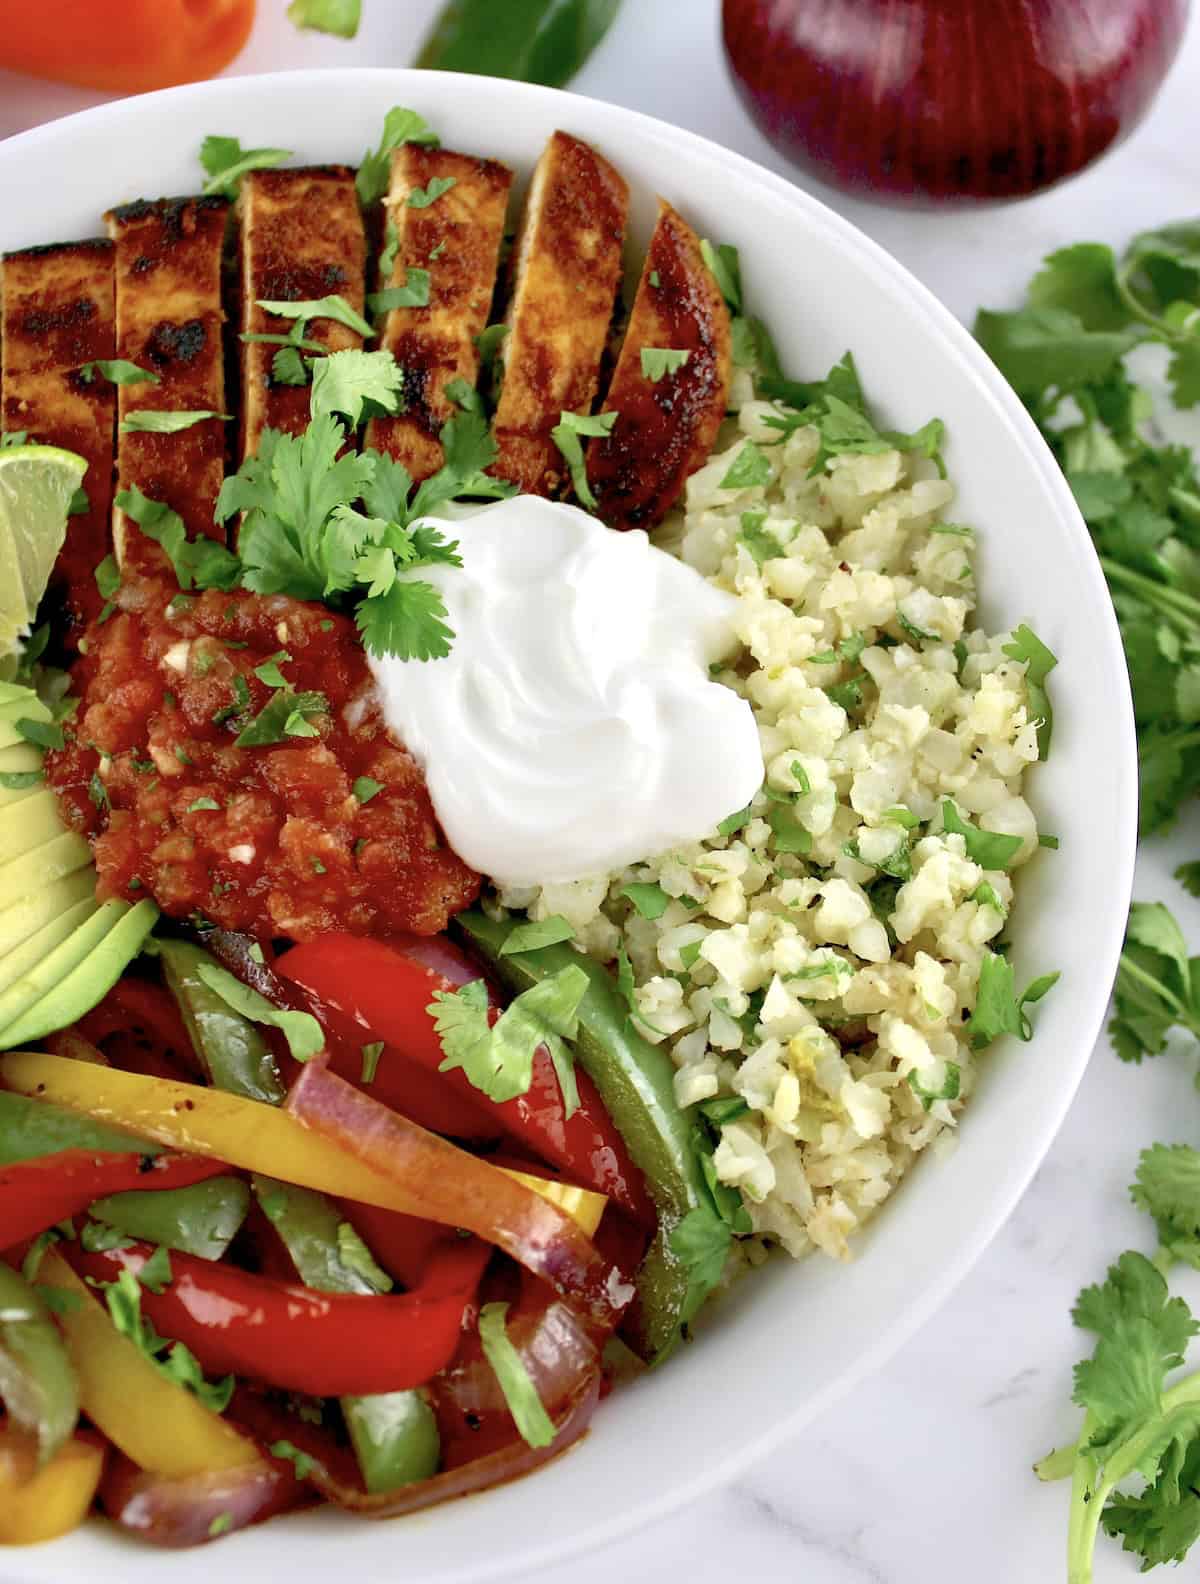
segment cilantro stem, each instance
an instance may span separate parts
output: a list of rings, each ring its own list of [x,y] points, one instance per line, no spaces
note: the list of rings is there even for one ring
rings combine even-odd
[[[1100,557],[1101,565],[1109,581],[1124,585],[1161,609],[1163,613],[1181,623],[1186,620],[1189,626],[1200,622],[1200,600],[1142,574],[1133,571],[1108,557]]]
[[[1168,1003],[1175,1015],[1173,1021],[1184,1025],[1200,1039],[1200,1024],[1190,1016],[1184,1004],[1160,979],[1156,978],[1138,965],[1128,954],[1123,952],[1119,960],[1119,971],[1138,981],[1152,991],[1155,996]],[[1191,734],[1200,742],[1200,732]]]
[[[1093,1421],[1090,1413],[1085,1420],[1076,1460],[1073,1488],[1068,1561],[1068,1584],[1092,1584],[1092,1563],[1095,1543],[1104,1507],[1118,1485],[1136,1471],[1149,1454],[1166,1446],[1178,1430],[1192,1431],[1195,1427],[1194,1401],[1200,1394],[1200,1378],[1194,1376],[1162,1399],[1163,1412],[1143,1426],[1126,1440],[1105,1464],[1102,1478],[1096,1480],[1097,1464],[1095,1455],[1082,1449],[1090,1438]],[[1177,1394],[1179,1399],[1168,1409],[1168,1400]],[[1183,1395],[1185,1388],[1190,1388],[1189,1395]]]

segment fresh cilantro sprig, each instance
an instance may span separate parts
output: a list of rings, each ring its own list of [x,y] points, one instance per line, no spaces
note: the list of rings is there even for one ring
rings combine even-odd
[[[219,135],[209,135],[203,141],[199,154],[199,160],[208,177],[202,189],[205,195],[218,194],[232,198],[236,196],[240,188],[241,179],[248,171],[278,167],[293,156],[292,151],[279,148],[243,148],[238,138]]]
[[[975,334],[1023,399],[1060,463],[1094,540],[1114,599],[1130,671],[1138,730],[1142,834],[1168,826],[1200,784],[1200,473],[1188,448],[1164,443],[1151,424],[1153,404],[1149,393],[1130,379],[1124,356],[1142,342],[1160,342],[1168,351],[1168,382],[1175,405],[1185,409],[1200,403],[1200,223],[1190,221],[1137,236],[1120,259],[1105,245],[1084,242],[1051,254],[1029,286],[1025,306],[1010,313],[980,311]]]
[[[142,1288],[158,1294],[172,1281],[172,1271],[168,1251],[160,1246],[136,1274],[128,1267],[123,1268],[114,1282],[102,1284],[106,1306],[115,1328],[135,1344],[142,1353],[163,1375],[191,1391],[203,1405],[215,1413],[223,1413],[232,1398],[235,1382],[232,1374],[217,1382],[208,1382],[198,1360],[185,1344],[160,1337],[141,1307]]]
[[[1132,904],[1114,992],[1114,1015],[1109,1025],[1109,1035],[1117,1053],[1123,1061],[1140,1063],[1143,1057],[1158,1055],[1166,1048],[1170,1031],[1178,1026],[1200,1039],[1200,957],[1189,957],[1182,931],[1168,908],[1163,903],[1136,903]]]
[[[570,964],[518,995],[492,1024],[485,981],[470,981],[455,992],[436,992],[428,1009],[445,1055],[439,1071],[462,1070],[470,1082],[498,1104],[527,1093],[532,1082],[534,1053],[543,1045],[549,1053],[563,1094],[565,1115],[569,1118],[579,1106],[573,1054],[567,1042],[575,1038],[578,1027],[578,1009],[589,984],[583,969]]]
[[[440,592],[430,583],[413,575],[425,566],[461,566],[456,544],[424,518],[456,498],[495,499],[513,495],[514,486],[487,473],[498,452],[484,416],[478,411],[460,412],[441,429],[444,466],[414,490],[411,477],[399,462],[374,450],[347,450],[348,429],[376,411],[395,411],[402,375],[391,353],[348,349],[317,361],[310,398],[311,423],[300,436],[265,429],[257,450],[222,486],[214,515],[219,524],[242,516],[237,555],[185,537],[182,521],[166,507],[129,492],[117,501],[169,552],[183,586],[243,587],[260,594],[278,593],[350,608],[370,654],[424,660],[447,655],[454,636]]]
[[[396,105],[387,112],[378,148],[365,152],[356,179],[356,186],[361,203],[365,208],[383,198],[389,187],[391,153],[406,142],[435,147],[441,142],[437,134],[419,112]]]
[[[1091,1356],[1076,1365],[1073,1399],[1086,1413],[1078,1441],[1051,1453],[1034,1468],[1043,1481],[1072,1478],[1069,1536],[1069,1578],[1072,1584],[1091,1584],[1094,1547],[1100,1530],[1122,1542],[1123,1549],[1139,1557],[1143,1572],[1161,1563],[1182,1561],[1200,1535],[1200,1372],[1168,1386],[1168,1377],[1184,1363],[1189,1342],[1200,1329],[1183,1299],[1170,1295],[1165,1277],[1176,1260],[1200,1266],[1200,1153],[1187,1145],[1156,1145],[1142,1153],[1130,1195],[1155,1221],[1159,1246],[1153,1259],[1129,1250],[1110,1267],[1105,1282],[1081,1291],[1072,1314],[1076,1325],[1097,1337]]]

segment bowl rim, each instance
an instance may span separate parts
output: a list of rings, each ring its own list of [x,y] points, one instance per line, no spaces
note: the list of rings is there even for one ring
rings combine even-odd
[[[583,103],[589,116],[610,121],[614,134],[628,138],[642,132],[687,160],[700,160],[788,202],[802,213],[808,226],[824,230],[905,291],[908,309],[983,388],[1006,421],[1060,524],[1073,535],[1078,561],[1102,616],[1092,641],[1123,657],[1116,617],[1094,546],[1067,482],[1028,411],[973,336],[933,292],[879,244],[823,201],[761,165],[695,132],[604,100],[529,83],[402,67],[358,66],[228,75],[93,106],[0,141],[0,175],[30,152],[137,120],[168,126],[172,106],[236,101],[285,80],[300,99],[307,88],[352,95],[356,87],[393,83],[398,102],[424,98],[435,116],[440,84],[468,85],[484,125],[489,104],[520,99],[544,107],[551,121]],[[1021,1163],[994,1192],[991,1208],[940,1271],[849,1366],[798,1405],[773,1415],[772,1424],[716,1455],[703,1471],[606,1518],[584,1523],[569,1534],[523,1540],[506,1555],[482,1560],[452,1574],[456,1584],[505,1576],[557,1563],[616,1541],[690,1504],[762,1459],[879,1368],[945,1303],[1008,1221],[1057,1136],[1102,1031],[1108,991],[1115,977],[1132,889],[1137,830],[1137,753],[1132,698],[1127,685],[1109,701],[1120,760],[1111,773],[1122,818],[1106,853],[1113,912],[1104,922],[1091,1010],[1079,1021],[1070,1067],[1058,1073],[1054,1099],[1032,1122],[1021,1151]],[[60,1575],[40,1568],[24,1577],[43,1581]]]

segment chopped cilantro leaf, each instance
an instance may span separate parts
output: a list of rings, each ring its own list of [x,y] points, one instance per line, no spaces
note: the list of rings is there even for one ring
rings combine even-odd
[[[514,1422],[523,1440],[533,1448],[549,1447],[556,1434],[555,1424],[548,1414],[522,1356],[508,1336],[505,1321],[510,1305],[505,1302],[488,1302],[479,1311],[478,1330],[482,1349],[500,1387]]]
[[[287,650],[281,650],[254,669],[254,675],[266,685],[275,688],[287,688],[289,684],[280,669],[280,664],[291,661],[293,657]]]
[[[416,209],[427,208],[456,185],[456,178],[433,176],[425,188],[415,187],[410,190],[406,200],[407,206]]]
[[[258,992],[245,985],[232,974],[214,963],[203,962],[198,965],[197,972],[203,983],[236,1012],[253,1022],[275,1027],[284,1035],[293,1058],[303,1064],[324,1049],[324,1034],[315,1017],[308,1013],[277,1008]]]
[[[275,1458],[288,1461],[293,1464],[297,1478],[302,1480],[308,1477],[316,1465],[313,1459],[294,1445],[290,1440],[280,1439],[270,1444],[267,1449],[270,1455]]]
[[[1053,713],[1046,687],[1047,677],[1057,664],[1057,658],[1026,625],[1022,624],[1013,630],[1011,642],[1003,646],[1004,654],[1026,664],[1025,684],[1029,702],[1030,717],[1038,721],[1037,736],[1040,760],[1046,760],[1049,752],[1053,723]]]
[[[665,912],[672,899],[658,883],[632,882],[623,887],[619,894],[629,899],[640,916],[648,920],[657,920]]]
[[[945,798],[941,804],[944,831],[963,836],[967,857],[986,870],[1006,870],[1022,845],[1022,839],[1017,836],[983,830],[964,820],[951,800]]]
[[[79,367],[79,376],[88,384],[98,375],[119,387],[144,383],[161,383],[161,375],[124,359],[97,359],[86,362]]]
[[[542,920],[525,922],[516,926],[509,934],[500,950],[500,956],[507,956],[544,947],[573,939],[576,935],[573,926],[561,915],[554,915]]]
[[[455,992],[436,992],[428,1010],[445,1053],[440,1071],[463,1070],[470,1082],[496,1103],[527,1093],[532,1080],[534,1054],[542,1044],[548,1049],[563,1091],[566,1114],[570,1117],[578,1105],[571,1054],[564,1042],[575,1038],[578,1007],[589,984],[584,970],[570,964],[518,995],[491,1025],[486,986],[482,980],[470,981]]]
[[[352,788],[353,795],[361,805],[368,802],[384,789],[384,784],[364,775],[356,778]]]
[[[353,429],[366,417],[378,414],[392,415],[400,411],[402,402],[403,373],[391,351],[381,350],[370,352],[349,348],[315,360],[312,373],[312,393],[310,407],[313,418],[333,414],[344,415]]]
[[[934,1089],[926,1085],[917,1070],[911,1070],[907,1076],[907,1081],[927,1112],[937,1100],[952,1101],[959,1098],[961,1075],[959,1066],[955,1063],[947,1061],[944,1065],[944,1074],[941,1084]]]
[[[761,511],[745,511],[741,515],[741,526],[737,538],[748,550],[756,564],[761,567],[769,560],[782,557],[785,553],[778,539],[766,528],[767,512]]]
[[[765,452],[753,441],[745,441],[719,484],[719,489],[737,491],[765,486],[771,482],[772,474],[771,463]]]
[[[551,438],[568,464],[574,492],[580,503],[593,511],[598,503],[588,481],[581,437],[601,438],[610,434],[618,416],[615,412],[605,412],[594,415],[578,414],[562,411],[559,424],[551,430]]]
[[[28,742],[43,749],[61,749],[66,745],[62,726],[54,722],[46,722],[22,717],[12,722],[17,733]]]
[[[377,1074],[380,1059],[384,1048],[384,1041],[375,1041],[363,1045],[361,1049],[362,1061],[361,1082],[365,1085],[372,1084]]]
[[[185,812],[190,813],[201,811],[219,811],[221,805],[214,799],[207,796],[200,796],[188,805]]]
[[[376,150],[367,152],[363,157],[356,179],[356,186],[361,203],[366,208],[383,198],[388,189],[390,174],[390,156],[395,149],[408,142],[426,146],[438,146],[438,136],[418,112],[397,105],[387,112],[379,144]]]
[[[700,245],[703,260],[730,308],[739,314],[743,305],[739,254],[737,248],[729,244],[719,244],[715,246],[705,238]]]
[[[641,372],[652,383],[657,383],[665,377],[672,375],[687,364],[691,354],[686,350],[650,347],[642,347],[640,354]]]
[[[239,190],[242,176],[252,170],[274,168],[292,157],[292,151],[276,148],[244,149],[238,138],[210,134],[203,141],[199,155],[200,162],[208,177],[201,191],[206,195],[220,194],[233,199]]]
[[[332,319],[367,339],[374,335],[374,328],[339,294],[330,294],[321,298],[297,301],[257,300],[257,306],[269,313],[287,319],[307,321],[320,318]]]
[[[189,541],[182,518],[170,507],[145,496],[137,485],[115,495],[114,505],[132,519],[146,536],[160,545],[170,561],[182,589],[194,587],[228,589],[236,587],[241,570],[239,559],[218,541],[205,537]]]
[[[381,315],[396,309],[428,306],[430,293],[430,274],[427,270],[409,267],[403,284],[385,287],[368,297],[367,305],[372,314]]]
[[[748,824],[752,816],[751,806],[747,805],[746,807],[728,816],[717,825],[718,834],[725,836],[732,836]]]
[[[119,433],[145,433],[170,434],[181,432],[209,419],[229,420],[231,415],[219,413],[211,410],[165,411],[142,409],[127,414],[118,427]]]
[[[1058,973],[1043,975],[1033,981],[1020,996],[1016,996],[1013,968],[1007,958],[995,952],[986,951],[981,965],[975,1008],[964,1030],[974,1049],[982,1049],[1003,1034],[1012,1034],[1024,1041],[1032,1039],[1032,1025],[1024,1009],[1042,998],[1060,978]]]

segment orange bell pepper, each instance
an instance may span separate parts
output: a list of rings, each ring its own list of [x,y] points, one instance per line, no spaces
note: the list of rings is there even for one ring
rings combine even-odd
[[[54,1539],[75,1529],[86,1517],[99,1484],[104,1464],[104,1449],[94,1441],[78,1435],[64,1444],[47,1465],[39,1470],[33,1443],[0,1425],[0,1545],[30,1545]]]
[[[214,76],[238,54],[247,40],[254,18],[255,0],[54,0],[51,4],[31,5],[28,0],[0,0],[0,66],[36,76],[116,93],[136,93]]]

